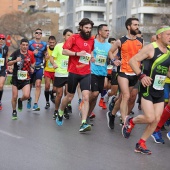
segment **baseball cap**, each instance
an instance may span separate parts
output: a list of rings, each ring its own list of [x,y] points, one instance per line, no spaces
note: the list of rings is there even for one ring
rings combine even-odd
[[[5,38],[5,35],[4,34],[0,34],[0,38]]]

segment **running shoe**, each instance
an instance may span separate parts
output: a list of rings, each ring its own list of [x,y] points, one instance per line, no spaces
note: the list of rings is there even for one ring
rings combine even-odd
[[[124,124],[122,118],[123,117],[118,118],[120,119],[120,126],[124,126]]]
[[[47,102],[45,108],[45,109],[49,109],[50,108],[50,104],[51,103]]]
[[[18,98],[18,111],[21,112],[23,107],[23,105],[21,99],[22,98]]]
[[[31,109],[31,105],[32,97],[30,97],[27,101],[27,109]]]
[[[63,115],[65,119],[69,119],[70,115],[69,117],[68,107],[66,107],[64,111],[64,114]]]
[[[167,134],[167,137],[170,141],[170,130]]]
[[[105,102],[103,102],[102,109],[107,109],[107,106]]]
[[[138,142],[136,145],[135,152],[138,153],[140,153],[150,155],[152,152],[151,151],[147,149],[146,144],[144,142],[140,144]]]
[[[92,112],[89,117],[91,120],[95,118],[95,114]]]
[[[15,110],[12,114],[12,120],[17,120],[17,112]]]
[[[114,126],[115,116],[113,115],[112,114],[109,110],[106,114],[108,127],[111,129],[114,129]]]
[[[80,127],[79,132],[82,132],[91,131],[91,125],[90,125],[86,123],[82,123]]]
[[[122,128],[122,134],[125,138],[129,138],[131,132],[134,127],[135,126],[131,124],[130,121],[132,118],[133,117],[127,116],[126,115],[125,123],[123,127]]]
[[[115,97],[114,95],[111,99],[110,103],[109,104],[109,110],[111,113],[113,109],[115,104]]]
[[[2,110],[2,103],[0,101],[0,110]]]
[[[101,98],[100,97],[99,106],[102,107],[103,105],[103,100],[105,99]]]
[[[33,109],[31,110],[36,111],[40,111],[40,107],[39,109],[38,104],[34,104]]]
[[[164,144],[165,143],[163,139],[162,140],[162,136],[161,131],[156,131],[158,132],[155,132],[150,136],[154,139],[155,143],[160,144],[160,143]]]
[[[56,123],[58,126],[62,126],[63,124],[63,116],[60,116],[59,113],[56,119]]]
[[[53,116],[53,120],[57,120],[56,119],[58,115],[58,111],[55,110]]]
[[[72,114],[72,107],[73,106],[69,105],[67,107],[67,112],[70,114]]]

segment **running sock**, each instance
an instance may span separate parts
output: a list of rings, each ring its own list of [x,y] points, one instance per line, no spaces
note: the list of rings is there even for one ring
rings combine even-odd
[[[46,102],[49,102],[49,96],[50,92],[48,91],[44,91],[45,99],[46,97]]]
[[[103,90],[101,94],[101,98],[102,98],[106,95],[107,91],[108,90],[104,89]]]
[[[130,124],[134,126],[135,125],[133,121],[133,117],[131,120],[130,118]]]
[[[167,106],[165,107],[159,122],[155,131],[156,131],[156,132],[160,130],[165,123],[170,117],[170,106],[169,105],[165,105]]]
[[[64,113],[65,112],[59,109],[59,116],[62,117]]]
[[[145,140],[141,139],[138,141],[139,144],[147,142]]]
[[[1,101],[3,93],[3,90],[0,90],[0,101]]]
[[[86,120],[82,120],[82,124],[87,122],[86,121]]]

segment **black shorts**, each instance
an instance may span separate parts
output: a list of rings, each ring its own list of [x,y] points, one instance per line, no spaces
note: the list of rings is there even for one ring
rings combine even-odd
[[[99,93],[102,93],[104,85],[105,76],[99,76],[92,74],[91,75],[91,90],[92,92],[97,91],[99,91]]]
[[[69,73],[68,78],[68,92],[72,94],[74,94],[76,90],[78,84],[79,82],[81,91],[85,90],[89,90],[90,91],[91,78],[91,74],[81,75],[76,74],[72,73]]]
[[[107,77],[110,82],[111,80],[112,75],[111,74],[107,74]]]
[[[140,83],[139,79],[135,85],[134,85],[133,89],[137,89],[138,91]]]
[[[25,85],[30,84],[30,80],[17,80],[17,78],[13,77],[12,76],[11,83],[12,85],[16,86],[18,90],[22,89]]]
[[[118,85],[118,83],[117,79],[118,73],[117,72],[113,72],[112,70],[111,81],[111,85]]]
[[[138,78],[136,75],[126,75],[125,73],[121,72],[120,73],[119,71],[118,76],[123,77],[127,79],[128,79],[129,83],[129,87],[135,86],[136,82],[137,84]]]
[[[58,88],[65,86],[68,82],[68,77],[56,77],[55,76],[53,85]]]
[[[41,69],[35,69],[33,74],[31,74],[31,81],[30,79],[31,85],[33,82],[34,84],[37,79],[42,80],[43,74],[43,68],[39,68]]]
[[[0,73],[0,77],[6,77],[6,70],[1,70]]]
[[[150,94],[146,96],[145,97],[144,93],[139,93],[142,95],[140,96],[147,100],[151,101],[153,104],[158,103],[164,102],[164,95],[163,95],[159,97],[155,97]]]

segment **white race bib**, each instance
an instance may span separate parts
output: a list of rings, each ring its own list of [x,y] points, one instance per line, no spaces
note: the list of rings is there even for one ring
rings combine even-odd
[[[106,62],[106,56],[98,55],[97,55],[95,60],[95,64],[101,66],[105,66]]]
[[[53,66],[49,60],[48,61],[48,66],[49,68],[53,68]]]
[[[85,64],[87,64],[88,65],[91,58],[91,55],[88,53],[86,53],[86,56],[80,56],[79,62]]]
[[[164,88],[164,87],[166,76],[160,75],[155,75],[154,83],[153,84],[153,88],[157,90],[163,90]]]
[[[4,66],[5,59],[4,58],[0,58],[0,66]]]
[[[18,78],[18,80],[26,80],[27,78],[27,71],[18,70],[17,74]]]
[[[61,65],[62,70],[63,69],[67,69],[68,65],[68,60],[62,60]]]

